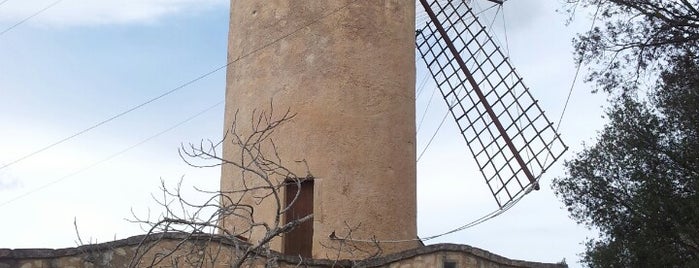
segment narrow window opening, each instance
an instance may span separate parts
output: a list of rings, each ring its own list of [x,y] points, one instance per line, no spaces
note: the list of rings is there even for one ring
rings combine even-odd
[[[285,206],[292,206],[285,214],[284,220],[285,224],[302,218],[313,213],[313,203],[314,185],[312,180],[306,180],[301,183],[301,188],[297,198],[294,202],[298,189],[298,185],[290,180],[285,188]],[[308,258],[312,258],[313,230],[313,219],[304,222],[291,231],[285,234],[283,240],[283,250],[284,254],[289,255],[300,256]]]
[[[454,261],[449,260],[445,260],[444,262],[443,260],[443,268],[457,268],[457,263]]]

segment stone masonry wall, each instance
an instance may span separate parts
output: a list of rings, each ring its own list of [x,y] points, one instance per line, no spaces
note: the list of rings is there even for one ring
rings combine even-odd
[[[229,240],[218,236],[175,233],[166,233],[147,236],[137,236],[112,242],[61,249],[0,249],[0,268],[107,267],[229,267],[247,246],[245,242]],[[257,252],[242,267],[264,267],[268,263],[273,267],[382,267],[399,268],[422,267],[442,267],[445,261],[454,262],[458,268],[511,268],[520,267],[543,268],[562,268],[568,265],[513,260],[476,248],[464,245],[448,244],[436,244],[360,261],[303,259],[297,257],[281,255],[275,252]]]

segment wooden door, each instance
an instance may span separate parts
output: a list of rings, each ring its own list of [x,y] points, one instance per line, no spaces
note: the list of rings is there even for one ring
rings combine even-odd
[[[312,258],[313,228],[313,220],[311,219],[301,224],[291,231],[284,235],[283,253],[287,255],[301,256],[307,258]],[[313,200],[314,188],[313,181],[309,180],[301,183],[301,190],[297,199],[292,205],[290,210],[285,215],[285,224],[304,217],[313,213]],[[287,206],[292,203],[298,189],[297,184],[292,182],[286,186],[285,196],[285,203]]]

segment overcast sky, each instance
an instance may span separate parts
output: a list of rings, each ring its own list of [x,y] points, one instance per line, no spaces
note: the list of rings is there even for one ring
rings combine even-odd
[[[0,5],[0,32],[50,5],[49,9],[0,36],[0,167],[170,90],[225,64],[229,8],[227,0],[62,0],[9,0]],[[179,143],[198,142],[202,139],[221,139],[226,71],[219,71],[197,82],[66,142],[0,170],[0,214],[5,215],[0,232],[0,248],[45,247],[75,247],[73,219],[77,220],[83,239],[103,242],[139,234],[139,227],[123,220],[130,217],[131,209],[142,215],[159,212],[150,195],[157,193],[161,178],[171,186],[184,177],[185,185],[218,190],[219,169],[190,169],[177,155]],[[589,28],[590,20],[582,14],[569,26],[564,26],[565,16],[555,11],[561,7],[558,1],[518,0],[506,2],[502,10],[492,9],[483,16],[504,47],[508,47],[512,62],[551,120],[558,121],[575,72],[570,41],[576,32]],[[575,268],[584,238],[595,235],[571,220],[549,186],[552,179],[563,174],[561,161],[542,177],[542,189],[529,195],[505,214],[472,228],[428,242],[446,242],[472,245],[509,258],[550,262],[565,260]],[[423,237],[451,230],[498,208],[454,123],[448,120],[418,164],[418,214],[419,234]],[[569,160],[584,142],[591,142],[602,123],[604,96],[591,94],[589,85],[578,82],[559,130],[570,149],[563,157]],[[438,93],[429,103],[435,85],[428,82],[416,102],[417,120],[427,111],[425,122],[418,133],[418,152],[422,151],[447,110]],[[418,58],[417,84],[425,78],[425,70]],[[483,9],[492,4],[482,0],[473,2]]]

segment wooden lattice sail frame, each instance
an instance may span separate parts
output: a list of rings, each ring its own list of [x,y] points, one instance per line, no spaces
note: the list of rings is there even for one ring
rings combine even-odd
[[[424,61],[436,82],[448,107],[498,204],[502,208],[526,192],[530,188],[538,189],[538,178],[568,149],[557,132],[510,63],[465,1],[447,1],[447,2],[419,0],[431,20],[422,28],[417,31],[416,44]]]

